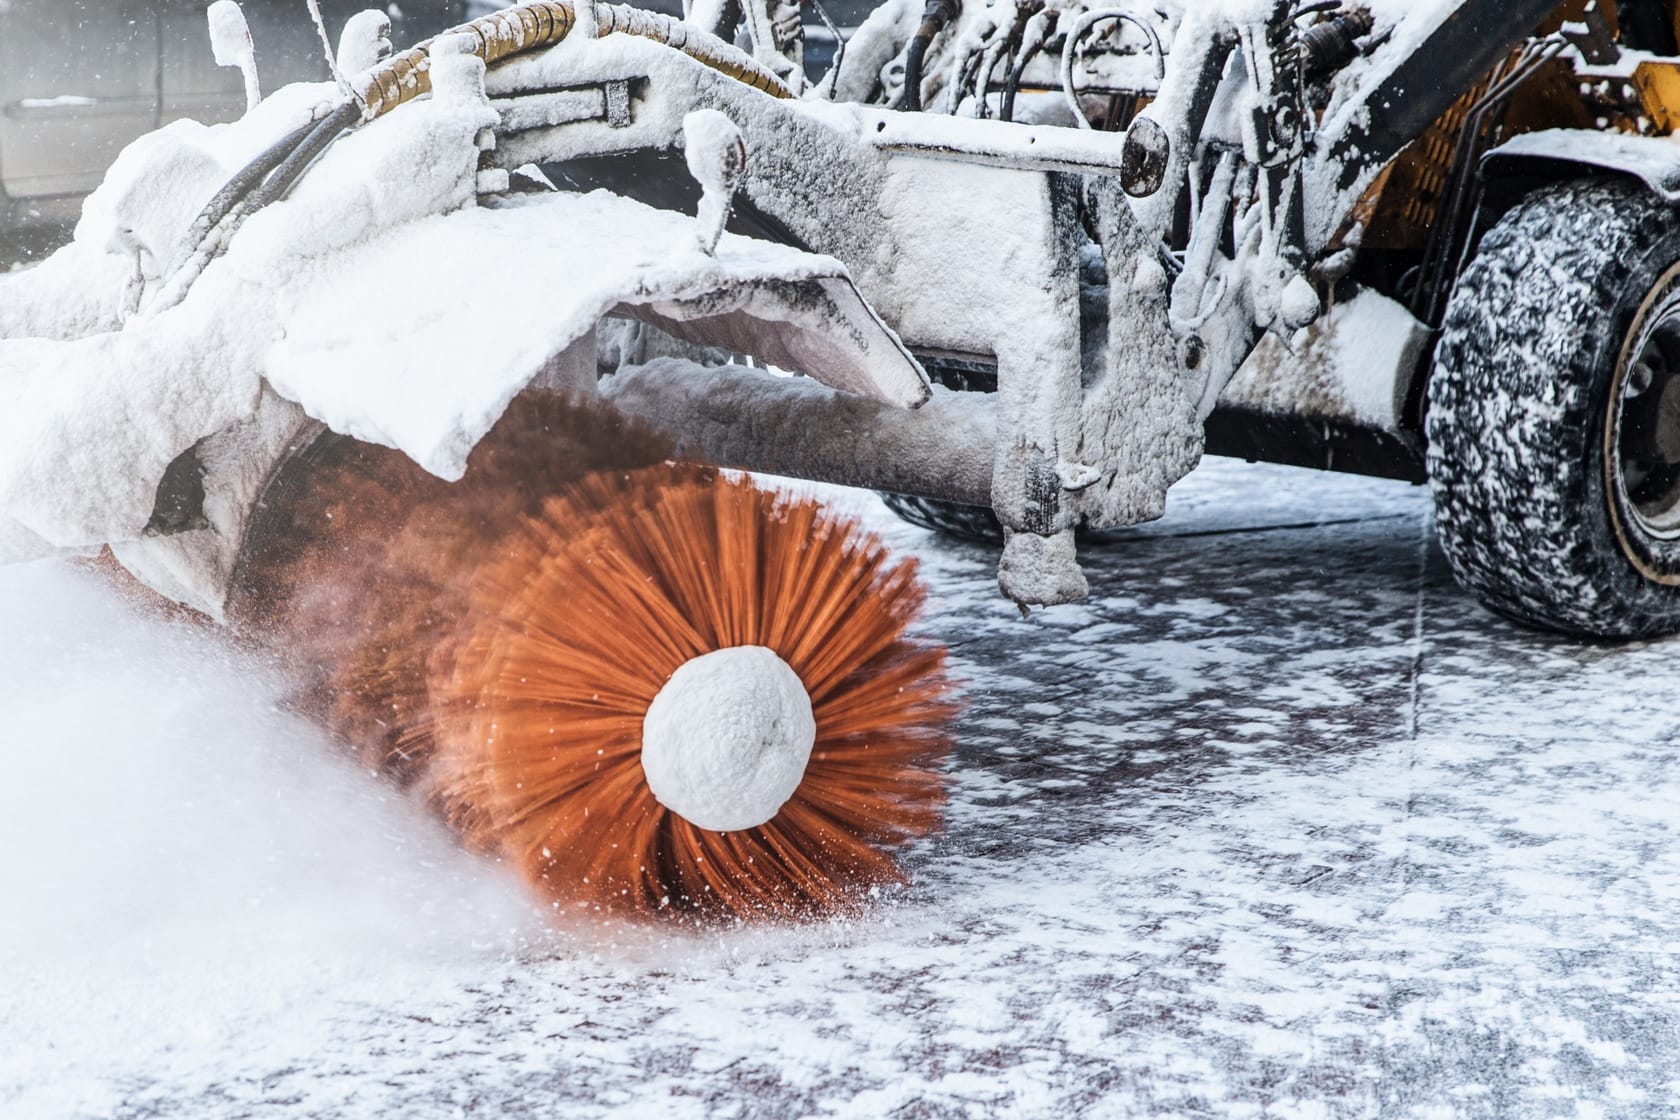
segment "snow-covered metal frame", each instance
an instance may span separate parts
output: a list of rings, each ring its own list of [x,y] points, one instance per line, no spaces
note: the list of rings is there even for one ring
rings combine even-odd
[[[1108,8],[1112,27],[1147,26],[1149,66],[1126,78],[1128,51],[1109,44],[1099,77],[1081,91],[1057,58],[1054,92],[1028,105],[1033,50],[1023,51],[1000,97],[987,84],[1005,35],[1043,45],[1051,29],[968,3],[919,50],[927,76],[915,100],[966,113],[894,109],[894,57],[917,26],[908,0],[889,2],[854,37],[837,72],[800,99],[783,82],[788,43],[752,58],[692,27],[623,7],[540,0],[347,77],[354,101],[325,86],[281,89],[226,129],[175,125],[132,146],[88,205],[74,245],[0,292],[0,384],[15,406],[0,416],[0,554],[109,546],[152,587],[216,615],[222,610],[253,501],[314,424],[400,449],[437,475],[453,477],[511,399],[531,385],[595,386],[600,322],[639,320],[678,338],[798,370],[822,384],[674,360],[621,370],[602,387],[625,407],[674,430],[689,455],[725,463],[993,506],[1007,535],[999,583],[1017,603],[1056,603],[1083,595],[1074,534],[1151,519],[1203,451],[1202,424],[1227,390],[1260,402],[1301,393],[1291,356],[1320,336],[1341,353],[1341,409],[1383,430],[1394,426],[1421,348],[1418,323],[1376,290],[1333,298],[1353,211],[1392,158],[1459,93],[1454,85],[1420,83],[1430,55],[1474,75],[1523,39],[1551,0],[1375,0],[1361,23],[1366,41],[1310,71],[1293,0],[1217,0]],[[516,189],[585,162],[678,151],[701,199],[699,220],[607,193]],[[252,213],[201,207],[284,137],[306,137],[266,180]],[[924,365],[951,358],[997,368],[996,395],[960,400],[930,388]],[[1125,133],[1066,127],[1087,96],[1129,90],[1146,103]],[[721,232],[732,206],[767,236]],[[1061,56],[1088,58],[1095,42],[1069,41]],[[1308,77],[1323,86],[1323,104],[1307,104]]]

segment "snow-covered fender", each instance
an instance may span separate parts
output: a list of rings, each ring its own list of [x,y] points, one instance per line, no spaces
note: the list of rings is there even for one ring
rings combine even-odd
[[[862,299],[839,261],[790,247],[727,234],[713,256],[699,249],[692,219],[604,192],[545,194],[496,208],[476,208],[429,219],[344,253],[321,282],[282,291],[284,332],[265,352],[262,371],[275,390],[339,432],[398,449],[440,477],[459,478],[469,453],[515,396],[610,315],[643,318],[679,334],[803,371],[837,389],[905,407],[919,406],[930,394],[922,369]],[[593,344],[583,357],[584,379],[593,380]]]
[[[1551,129],[1520,135],[1489,152],[1482,160],[1481,172],[1498,199],[1518,190],[1594,172],[1608,172],[1637,180],[1667,204],[1680,204],[1680,142],[1670,137],[1644,137],[1618,133],[1571,129]]]
[[[306,416],[346,435],[399,449],[441,478],[459,478],[470,452],[516,395],[535,381],[595,377],[594,326],[607,314],[646,319],[677,333],[810,372],[831,387],[901,407],[918,407],[930,395],[924,372],[862,299],[839,261],[789,247],[726,234],[713,256],[699,251],[691,219],[601,192],[545,195],[499,209],[472,207],[419,220],[306,262],[277,286],[239,268],[234,253],[180,306],[122,329],[72,341],[40,339],[0,342],[0,393],[9,405],[0,421],[0,524],[13,555],[130,542],[129,553],[161,549],[151,528],[165,471],[178,455],[208,439],[199,456],[208,492],[234,507],[253,495],[249,464],[280,452],[288,423]],[[148,571],[150,583],[215,613],[222,562],[190,574],[178,563],[170,581]],[[244,513],[231,507],[209,523],[235,544]]]
[[[61,261],[0,288],[0,301],[20,307],[0,341],[0,561],[107,544],[155,590],[219,615],[251,502],[298,432],[311,422],[400,450],[443,478],[459,477],[468,454],[518,392],[541,378],[593,375],[593,327],[606,314],[630,315],[809,373],[837,388],[909,408],[930,394],[924,372],[859,294],[844,266],[834,258],[726,233],[712,254],[701,251],[694,219],[607,194],[555,193],[477,204],[480,147],[495,118],[483,96],[482,64],[471,58],[453,97],[433,65],[434,97],[343,138],[287,198],[252,216],[182,302],[150,312],[145,296],[162,282],[151,268],[171,239],[128,220],[113,232],[86,221]],[[46,312],[76,264],[107,254],[115,232],[158,242],[136,258],[145,289],[132,301],[114,289],[62,324]],[[157,530],[170,475],[203,484],[202,510]],[[197,133],[169,140],[171,166],[180,166],[180,145],[209,141]],[[118,330],[106,310],[121,302],[140,309]],[[206,162],[201,191],[214,191],[220,171]],[[153,179],[148,160],[136,161],[135,182]],[[254,128],[243,121],[223,137]]]

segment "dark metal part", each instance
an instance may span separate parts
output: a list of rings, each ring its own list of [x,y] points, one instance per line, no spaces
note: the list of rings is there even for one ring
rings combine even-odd
[[[1061,508],[1062,484],[1052,461],[1042,454],[1034,454],[1027,457],[1024,501],[1021,522],[1016,530],[1047,537],[1057,531]]]
[[[908,45],[905,56],[904,87],[898,108],[908,111],[918,111],[922,109],[920,84],[922,80],[923,59],[932,41],[955,16],[960,6],[959,0],[927,0],[922,22]]]
[[[1170,162],[1171,147],[1169,135],[1157,122],[1147,117],[1136,117],[1128,131],[1122,149],[1119,176],[1122,187],[1130,197],[1144,198],[1154,195],[1162,187]]]
[[[1318,23],[1301,33],[1300,42],[1307,80],[1314,81],[1322,79],[1338,71],[1359,56],[1360,51],[1357,40],[1371,34],[1374,28],[1374,18],[1368,10],[1360,8]]]
[[[1660,284],[1636,323],[1632,355],[1612,380],[1612,414],[1606,451],[1609,476],[1616,492],[1612,495],[1627,529],[1657,541],[1680,540],[1680,287],[1674,268]]]
[[[1676,38],[1672,7],[1670,0],[1621,0],[1617,4],[1617,20],[1623,42],[1632,49],[1648,51],[1659,56],[1671,57],[1680,51],[1680,44]]]
[[[1680,377],[1666,376],[1657,385],[1624,404],[1624,452],[1637,462],[1669,466],[1680,464]],[[1632,407],[1636,401],[1640,403],[1640,408]]]
[[[1504,113],[1515,93],[1566,48],[1562,39],[1552,38],[1531,44],[1515,61],[1495,71],[1489,89],[1470,111],[1460,130],[1449,170],[1447,188],[1430,233],[1411,300],[1411,311],[1420,321],[1431,327],[1439,327],[1459,272],[1471,246],[1476,212],[1482,197],[1482,182],[1479,172],[1481,157],[1499,142]]]
[[[605,118],[608,126],[615,129],[627,128],[632,124],[630,84],[627,80],[605,82],[604,91]]]
[[[1257,59],[1251,61],[1258,96],[1251,112],[1259,166],[1266,168],[1279,167],[1298,159],[1303,149],[1304,103],[1302,53],[1291,0],[1275,0],[1273,12],[1266,25],[1264,44],[1256,46],[1255,54],[1263,56],[1264,65]]]
[[[1339,184],[1343,189],[1354,186],[1368,170],[1383,167],[1431,126],[1460,96],[1539,26],[1557,6],[1556,0],[1464,0],[1424,42],[1420,43],[1364,101],[1369,111],[1335,143],[1329,156],[1339,167]]]
[[[166,468],[158,487],[153,511],[144,531],[145,536],[165,536],[211,528],[204,514],[205,491],[204,484],[204,469],[195,446],[177,456]]]
[[[1578,50],[1587,64],[1595,67],[1613,65],[1620,58],[1621,52],[1607,18],[1594,0],[1587,5],[1580,23],[1565,22],[1558,32],[1569,44]]]
[[[1329,420],[1269,413],[1245,408],[1218,406],[1204,424],[1207,454],[1392,479],[1420,484],[1428,480],[1422,440],[1408,434],[1397,434]]]

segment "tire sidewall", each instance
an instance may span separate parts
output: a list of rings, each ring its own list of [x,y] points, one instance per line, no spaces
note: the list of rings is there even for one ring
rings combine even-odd
[[[1441,540],[1456,574],[1492,608],[1526,623],[1588,637],[1619,638],[1655,635],[1680,629],[1680,588],[1648,579],[1628,553],[1619,534],[1608,458],[1611,409],[1638,316],[1657,283],[1680,259],[1680,216],[1640,185],[1601,179],[1557,184],[1537,191],[1505,214],[1466,269],[1446,318],[1429,389],[1430,466]],[[1655,542],[1669,546],[1655,559],[1665,568],[1680,574],[1680,542]]]

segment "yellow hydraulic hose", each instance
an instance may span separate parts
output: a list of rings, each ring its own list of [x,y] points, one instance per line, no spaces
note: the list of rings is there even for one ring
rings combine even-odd
[[[650,39],[679,50],[706,66],[772,96],[785,99],[794,96],[778,77],[741,50],[676,18],[623,5],[596,4],[598,34],[622,33]],[[444,34],[470,36],[476,41],[472,52],[490,65],[524,52],[543,49],[561,42],[573,28],[577,16],[570,0],[529,0],[525,3],[474,20]],[[434,38],[392,57],[359,80],[357,93],[369,120],[429,91],[429,50]]]
[[[198,215],[184,240],[163,288],[149,306],[148,315],[167,310],[184,298],[197,276],[222,251],[244,217],[285,196],[297,179],[343,133],[430,91],[430,50],[435,38],[394,56],[357,78],[354,95],[326,117],[285,138],[231,180]],[[791,98],[793,94],[774,74],[744,52],[675,18],[626,6],[597,3],[594,7],[598,35],[620,33],[650,39],[682,52],[710,68],[776,98]],[[490,66],[520,53],[544,49],[561,42],[574,27],[577,15],[571,0],[529,0],[516,6],[496,12],[444,33],[469,37],[475,55]]]

